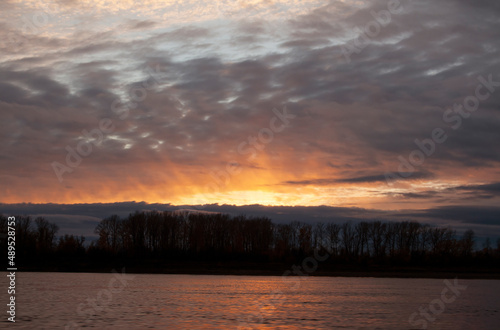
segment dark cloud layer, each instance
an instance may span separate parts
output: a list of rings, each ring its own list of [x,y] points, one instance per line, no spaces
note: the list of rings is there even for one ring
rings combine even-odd
[[[250,216],[268,217],[276,223],[288,223],[292,221],[299,221],[313,224],[318,222],[335,223],[369,221],[377,220],[384,221],[416,221],[432,225],[449,226],[457,230],[459,235],[467,229],[474,229],[479,237],[488,237],[495,238],[500,237],[500,224],[498,220],[500,216],[500,207],[462,206],[447,206],[423,210],[385,211],[356,208],[321,206],[277,206],[249,205],[242,206],[213,204],[209,205],[188,205],[150,204],[143,202],[123,202],[119,203],[83,204],[0,204],[0,214],[9,215],[22,215],[43,216],[59,225],[62,234],[76,234],[94,238],[93,230],[100,220],[110,215],[116,214],[123,218],[136,211],[162,211],[191,210],[205,212],[216,212],[234,215],[244,214]]]
[[[321,179],[308,180],[294,181],[287,181],[282,184],[291,185],[329,185],[337,183],[360,183],[387,182],[388,178],[385,174],[380,175],[370,175],[354,177],[350,178],[334,179],[327,179],[329,178]],[[402,177],[396,178],[396,180],[415,180],[428,178],[432,178],[434,174],[427,172],[421,172],[411,173],[405,172]]]

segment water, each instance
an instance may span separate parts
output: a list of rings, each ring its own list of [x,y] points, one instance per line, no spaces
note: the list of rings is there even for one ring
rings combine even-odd
[[[86,327],[102,329],[238,329],[355,329],[419,329],[425,326],[430,329],[500,329],[500,281],[488,280],[458,280],[458,285],[468,287],[461,290],[452,303],[454,295],[450,290],[444,297],[446,304],[440,296],[446,286],[442,279],[404,279],[312,277],[305,279],[295,277],[261,276],[140,275],[129,275],[121,278],[115,274],[59,273],[18,273],[16,288],[17,315],[15,325],[6,323],[6,312],[2,318],[1,327],[29,329],[76,329]],[[432,322],[417,314],[412,325],[408,320],[422,305],[428,309],[431,301],[437,314],[428,314]],[[6,293],[2,293],[3,301],[7,301]]]

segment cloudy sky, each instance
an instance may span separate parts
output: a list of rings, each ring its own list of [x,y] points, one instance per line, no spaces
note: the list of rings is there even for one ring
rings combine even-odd
[[[442,219],[460,221],[466,212],[473,221],[497,228],[493,219],[500,219],[500,56],[500,2],[492,0],[476,1],[457,0],[421,1],[216,0],[204,2],[189,0],[46,0],[5,0],[0,2],[0,199],[5,213],[7,203],[116,203],[130,201],[184,205],[212,203],[237,205],[316,206],[408,214],[438,214]]]

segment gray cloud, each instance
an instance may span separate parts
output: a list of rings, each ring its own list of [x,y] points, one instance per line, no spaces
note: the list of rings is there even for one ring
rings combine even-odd
[[[384,182],[388,181],[384,173],[381,175],[369,175],[349,178],[333,179],[328,178],[320,179],[309,180],[291,181],[287,181],[282,184],[291,185],[329,185],[341,183],[363,183]],[[433,173],[425,172],[416,172],[414,173],[403,173],[402,172],[403,176],[394,180],[416,180],[430,178],[434,177]]]
[[[342,223],[348,221],[358,222],[375,220],[388,221],[416,221],[433,225],[449,225],[461,232],[467,229],[474,229],[482,236],[488,236],[493,237],[500,236],[500,224],[498,220],[500,213],[500,207],[462,206],[446,206],[422,210],[390,211],[381,211],[358,208],[320,206],[277,206],[249,205],[242,206],[213,204],[201,206],[161,204],[150,204],[143,202],[124,202],[120,203],[80,204],[0,204],[0,214],[43,216],[58,224],[62,230],[61,234],[74,234],[94,237],[92,232],[99,220],[113,214],[125,217],[136,211],[169,211],[189,209],[224,213],[233,215],[264,216],[271,218],[275,223],[288,223],[292,221],[300,221],[313,224],[317,222],[329,222]]]
[[[168,31],[159,28],[160,22],[144,19],[122,23],[123,30],[93,31],[75,31],[71,38],[23,33],[12,24],[2,24],[0,39],[7,41],[10,31],[23,38],[16,51],[6,43],[1,44],[0,75],[0,124],[2,184],[14,186],[15,193],[0,195],[0,199],[22,198],[27,175],[39,178],[32,189],[46,189],[69,200],[78,200],[79,193],[72,195],[67,191],[79,191],[91,177],[101,189],[107,182],[117,191],[125,175],[133,172],[138,182],[154,182],[154,173],[146,173],[149,166],[161,167],[168,179],[163,185],[170,188],[183,175],[189,178],[178,184],[187,186],[192,173],[206,173],[236,158],[244,166],[290,174],[286,178],[269,184],[307,185],[356,184],[385,182],[384,172],[397,170],[399,156],[407,157],[416,147],[414,140],[429,138],[433,128],[442,127],[449,137],[409,179],[462,180],[469,171],[480,169],[490,174],[491,185],[462,187],[456,190],[462,194],[471,193],[495,203],[498,179],[500,124],[499,113],[500,91],[494,92],[456,131],[442,120],[444,110],[474,93],[479,75],[500,81],[498,4],[494,1],[419,1],[397,16],[346,63],[342,49],[354,37],[352,28],[363,27],[372,19],[370,12],[384,9],[386,1],[374,1],[362,9],[332,1],[321,8],[289,20],[284,30],[277,31],[270,22],[245,20],[230,26],[188,24]],[[66,146],[75,146],[84,131],[96,128],[101,118],[111,118],[116,128],[112,138],[105,140],[68,179],[67,186],[59,187],[50,165],[54,160],[64,162]],[[272,109],[286,105],[298,117],[260,155],[275,160],[264,165],[237,154],[238,144],[268,125]],[[144,68],[160,66],[161,83],[121,119],[110,109],[115,99],[127,103],[134,87],[140,87],[148,78]],[[411,192],[403,196],[418,201],[438,195]],[[310,159],[315,159],[326,168],[311,168]],[[5,10],[13,9],[4,3]]]
[[[409,213],[402,213],[403,216],[407,216],[425,218],[444,219],[454,221],[458,221],[465,224],[472,225],[486,225],[494,227],[496,231],[500,225],[498,220],[500,213],[500,207],[486,207],[462,205],[463,206],[445,206],[434,208],[419,212]]]

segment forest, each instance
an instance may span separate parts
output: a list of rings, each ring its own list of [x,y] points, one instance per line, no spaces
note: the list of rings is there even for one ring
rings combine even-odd
[[[404,221],[399,222],[375,221],[312,224],[296,221],[286,224],[276,224],[266,217],[231,216],[226,214],[184,213],[151,211],[134,213],[125,218],[113,215],[101,220],[95,228],[97,240],[86,242],[85,237],[72,235],[57,236],[58,226],[41,217],[16,216],[16,258],[20,269],[32,270],[97,271],[113,267],[125,266],[146,272],[189,272],[202,273],[212,268],[278,270],[311,256],[315,250],[330,257],[320,265],[320,270],[331,271],[338,269],[381,269],[393,267],[412,267],[473,269],[494,270],[500,269],[500,238],[493,247],[490,238],[478,248],[474,231],[468,230],[460,236],[452,228],[436,227],[416,222]],[[6,249],[7,217],[0,216],[1,244]]]

